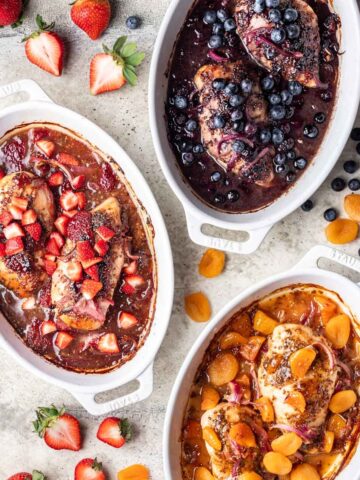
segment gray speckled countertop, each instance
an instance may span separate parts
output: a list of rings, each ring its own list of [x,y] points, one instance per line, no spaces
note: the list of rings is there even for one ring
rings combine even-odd
[[[0,29],[0,85],[22,78],[31,78],[38,82],[54,101],[81,113],[104,129],[120,143],[143,172],[160,204],[169,232],[174,254],[176,281],[175,301],[168,333],[156,359],[154,394],[147,400],[119,412],[136,425],[135,440],[120,450],[115,450],[96,440],[96,432],[99,421],[91,416],[65,391],[41,381],[16,364],[4,351],[0,351],[0,480],[18,471],[26,471],[36,468],[47,474],[49,480],[61,480],[72,479],[74,466],[82,458],[96,455],[106,467],[110,479],[115,480],[117,470],[133,463],[143,463],[149,466],[154,480],[163,480],[161,449],[163,420],[169,393],[177,372],[190,346],[203,327],[190,321],[184,314],[183,299],[185,293],[201,289],[209,296],[214,313],[218,311],[225,303],[247,286],[274,273],[285,270],[295,264],[308,249],[315,244],[325,242],[322,212],[331,205],[341,209],[343,193],[336,194],[329,189],[330,179],[337,174],[343,175],[342,164],[344,160],[355,158],[355,143],[350,141],[332,174],[314,196],[315,208],[310,214],[298,210],[274,227],[257,252],[250,256],[228,255],[225,273],[212,280],[201,279],[197,273],[197,265],[203,250],[188,239],[183,209],[169,188],[158,166],[151,139],[147,115],[147,79],[152,49],[160,23],[170,0],[126,0],[114,2],[115,14],[109,29],[100,41],[93,42],[70,23],[68,2],[31,0],[24,24],[16,30]],[[100,50],[103,42],[110,46],[120,34],[129,33],[123,24],[130,13],[143,16],[143,27],[130,35],[146,53],[146,60],[139,72],[140,80],[136,90],[129,87],[114,93],[93,98],[88,92],[88,68],[91,57]],[[58,30],[66,38],[67,55],[65,72],[61,78],[55,78],[34,67],[25,58],[21,37],[33,29],[33,19],[36,13],[41,13],[46,21],[56,20]],[[82,424],[85,441],[83,450],[79,453],[50,450],[32,431],[31,423],[36,406],[51,404],[66,405],[71,413],[75,414]],[[358,241],[343,247],[344,251],[356,255],[360,245]],[[0,102],[0,107],[15,101],[8,99]]]

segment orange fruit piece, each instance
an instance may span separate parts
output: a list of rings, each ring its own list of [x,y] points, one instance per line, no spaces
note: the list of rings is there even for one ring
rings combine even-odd
[[[118,480],[149,480],[150,478],[150,473],[148,469],[148,468],[143,465],[139,464],[135,464],[135,465],[130,466],[118,472]]]
[[[225,256],[224,252],[214,249],[207,249],[204,253],[200,261],[199,266],[199,274],[207,278],[212,278],[217,276],[221,274],[224,268],[225,262]]]
[[[209,410],[215,407],[216,407],[219,402],[220,398],[220,395],[217,390],[212,387],[208,385],[206,385],[202,388],[201,395],[201,410],[205,410],[203,411]]]
[[[351,194],[344,197],[344,208],[348,216],[353,220],[360,222],[360,195],[358,194]]]
[[[251,428],[246,423],[240,422],[239,423],[233,424],[230,429],[229,434],[230,439],[236,442],[240,446],[248,448],[249,447],[256,447],[257,445],[256,441],[255,436]]]
[[[359,227],[356,221],[342,218],[338,218],[332,222],[326,227],[325,232],[328,241],[334,244],[345,244],[357,239]]]
[[[208,298],[201,292],[198,292],[185,296],[185,310],[188,316],[193,320],[197,322],[206,322],[210,319],[211,315],[211,307]]]

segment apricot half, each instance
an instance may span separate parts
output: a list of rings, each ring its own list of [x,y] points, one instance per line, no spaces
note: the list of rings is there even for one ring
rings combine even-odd
[[[327,297],[323,295],[315,295],[314,300],[317,304],[320,310],[321,319],[324,326],[325,325],[326,325],[329,320],[336,315],[337,311],[337,305]]]
[[[297,434],[293,432],[289,432],[282,435],[271,442],[271,446],[274,451],[282,454],[288,456],[295,454],[302,445],[302,440]]]
[[[277,475],[285,475],[289,474],[292,469],[292,464],[290,460],[284,455],[278,452],[267,452],[263,458],[263,462],[265,467],[268,472]]]
[[[329,453],[332,451],[335,438],[335,436],[334,432],[326,430],[324,436],[324,441],[323,443],[324,447],[324,451],[325,453]]]
[[[326,338],[330,341],[334,348],[339,349],[345,347],[348,341],[350,334],[351,326],[351,322],[349,317],[345,314],[341,314],[331,318],[325,327],[325,334]]]
[[[201,395],[201,410],[205,410],[203,411],[209,410],[216,407],[216,406],[219,402],[220,398],[220,395],[217,390],[212,387],[208,385],[206,385],[202,388]]]
[[[340,439],[344,436],[347,423],[345,419],[340,415],[339,414],[335,414],[330,417],[330,418],[328,422],[327,429],[328,431],[333,432],[336,439]]]
[[[216,451],[221,451],[222,447],[221,441],[218,436],[214,429],[210,427],[205,427],[203,430],[203,438],[206,443]]]
[[[208,368],[208,373],[210,381],[213,385],[217,386],[221,386],[225,384],[234,380],[238,372],[239,367],[238,362],[235,356],[230,353],[222,353],[213,360],[210,364]]]
[[[360,222],[360,195],[358,194],[351,194],[344,197],[344,208],[347,214],[351,219],[357,221],[355,222]]]
[[[348,410],[356,403],[357,397],[353,390],[343,390],[345,391],[340,391],[334,394],[330,400],[329,409],[332,413],[342,413]]]
[[[240,346],[240,352],[243,357],[247,360],[251,362],[254,362],[262,346],[266,339],[265,337],[259,336],[251,336],[248,340],[248,344]]]
[[[194,480],[215,480],[213,475],[212,474],[207,468],[203,467],[197,467],[195,471]]]
[[[150,478],[150,474],[148,468],[143,465],[137,464],[130,466],[125,469],[118,472],[118,480],[149,480]]]
[[[270,335],[273,331],[275,327],[279,325],[277,321],[273,319],[262,311],[258,310],[255,314],[254,319],[254,329],[261,333],[265,335]]]
[[[313,348],[309,347],[304,348],[300,349],[293,353],[290,357],[289,361],[291,370],[293,377],[300,379],[304,377],[311,366],[316,356],[316,352]]]
[[[199,265],[199,273],[203,276],[207,278],[212,278],[217,276],[222,273],[225,263],[225,256],[224,252],[214,249],[206,250],[201,259]]]
[[[260,412],[263,421],[266,422],[274,422],[275,418],[274,409],[271,400],[267,397],[259,397],[255,402],[256,407]]]
[[[232,425],[230,429],[229,434],[230,439],[236,442],[240,446],[248,448],[257,446],[255,436],[251,428],[246,423],[240,422],[239,423]]]
[[[291,406],[298,411],[303,414],[306,408],[306,401],[302,393],[297,391],[293,391],[295,392],[290,393],[288,397],[285,399],[285,403]]]
[[[198,292],[185,296],[185,310],[188,316],[193,320],[197,322],[206,322],[210,319],[211,315],[211,307],[208,298],[201,292]]]
[[[238,475],[238,480],[262,480],[262,477],[255,472],[251,471],[250,471],[242,473],[239,477]]]
[[[357,222],[353,220],[349,219],[338,218],[332,222],[326,227],[325,232],[328,241],[334,244],[345,244],[351,242],[357,238],[358,234],[359,227]]]
[[[320,480],[320,476],[315,467],[309,464],[303,463],[294,468],[295,469],[291,472],[290,479],[291,480]]]
[[[238,346],[247,344],[248,340],[248,339],[243,336],[239,333],[237,332],[231,331],[226,333],[221,337],[220,342],[220,348],[223,350],[230,349]]]

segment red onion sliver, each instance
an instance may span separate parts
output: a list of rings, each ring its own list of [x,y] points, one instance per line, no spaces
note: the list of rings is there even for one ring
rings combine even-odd
[[[219,62],[228,62],[229,60],[229,58],[225,57],[222,56],[217,53],[213,50],[209,50],[208,55],[212,60]]]
[[[333,370],[335,366],[335,355],[331,348],[332,347],[330,347],[324,343],[320,342],[316,342],[311,345],[314,347],[316,347],[322,349],[326,354],[328,356],[329,364],[330,369]]]
[[[271,427],[271,429],[272,429],[276,428],[282,430],[284,430],[290,432],[294,432],[306,442],[308,442],[312,441],[314,437],[317,434],[306,427],[292,427],[288,425],[284,424],[276,424]]]
[[[255,395],[255,400],[259,398],[260,396],[260,388],[257,376],[255,369],[253,365],[251,365],[250,370],[250,374],[253,380],[253,387]]]
[[[264,43],[270,46],[276,51],[282,55],[289,57],[298,58],[298,59],[303,57],[303,53],[299,52],[294,52],[287,50],[285,50],[275,45],[273,42],[262,35],[259,35],[258,39],[256,41],[257,44],[262,43]]]
[[[351,369],[348,365],[341,361],[337,359],[336,360],[336,365],[338,365],[345,373],[349,379],[352,379],[352,374]]]

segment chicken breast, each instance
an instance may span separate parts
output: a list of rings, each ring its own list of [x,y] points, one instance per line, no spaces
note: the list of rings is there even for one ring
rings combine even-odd
[[[233,128],[232,115],[236,110],[243,119],[252,124],[264,124],[267,120],[267,103],[261,92],[258,78],[251,66],[246,61],[238,61],[233,63],[229,62],[221,65],[204,65],[197,72],[194,79],[195,84],[198,90],[201,107],[199,114],[199,122],[204,146],[208,152],[221,167],[238,175],[242,178],[265,187],[270,186],[274,176],[271,160],[275,152],[272,146],[261,149],[254,149],[254,144],[252,140],[252,134],[237,133]],[[221,90],[214,88],[213,82],[216,78],[235,84],[238,92],[236,101],[242,105],[232,108],[230,104],[232,95],[227,92],[226,88]],[[251,82],[251,91],[248,95],[241,92],[240,87],[242,79]],[[217,129],[216,118],[219,114],[225,123],[223,127]],[[242,150],[237,148],[240,141],[246,147]]]
[[[274,43],[271,39],[271,31],[275,28],[279,28],[279,24],[273,23],[269,18],[269,8],[260,13],[256,13],[253,8],[254,0],[234,0],[234,12],[238,33],[247,51],[258,64],[271,72],[280,73],[286,80],[295,80],[310,88],[325,86],[320,82],[319,74],[320,36],[317,16],[306,0],[281,0],[280,9],[291,7],[299,13],[295,28],[300,28],[298,37],[290,40],[288,36],[282,44]]]
[[[268,351],[263,355],[258,372],[258,377],[262,396],[268,397],[273,402],[277,423],[293,427],[305,427],[315,432],[324,423],[328,408],[329,402],[333,394],[338,376],[338,367],[330,368],[328,356],[318,347],[322,344],[331,349],[325,337],[315,335],[311,328],[298,324],[283,324],[276,327],[268,341]],[[289,363],[289,356],[304,347],[316,349],[316,356],[310,368],[302,379],[293,378]],[[286,401],[290,394],[295,392],[302,393],[306,401],[306,410],[302,413],[291,406]]]

